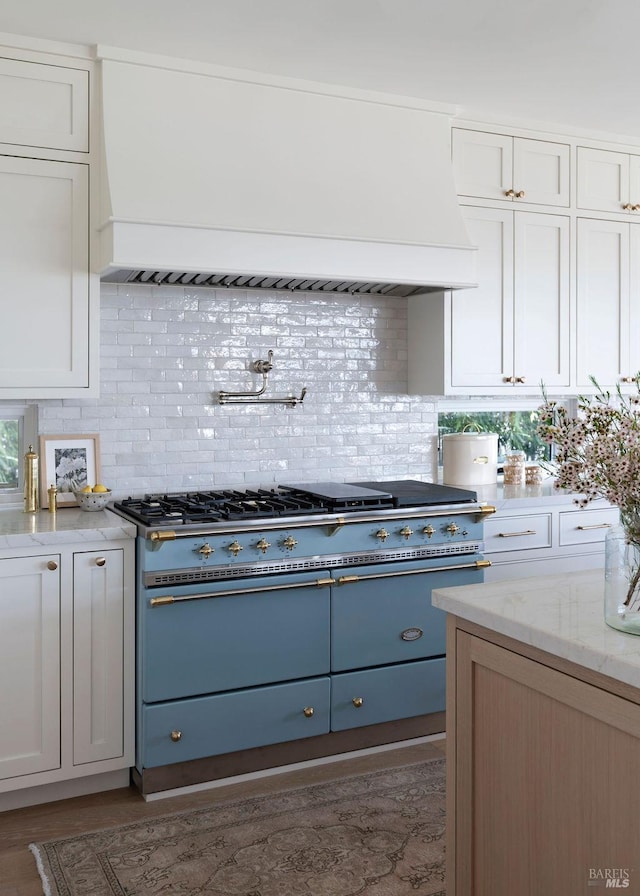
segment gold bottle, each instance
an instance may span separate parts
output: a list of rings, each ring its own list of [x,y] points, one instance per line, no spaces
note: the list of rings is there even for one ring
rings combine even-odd
[[[55,514],[57,510],[57,490],[56,486],[52,484],[48,490],[49,506],[49,513]]]
[[[38,456],[33,450],[32,444],[28,450],[24,457],[24,512],[29,513],[37,512],[39,508],[38,493]]]

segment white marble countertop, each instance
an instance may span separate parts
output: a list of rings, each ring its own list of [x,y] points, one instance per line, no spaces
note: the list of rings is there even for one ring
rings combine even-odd
[[[432,603],[447,612],[519,641],[636,687],[640,687],[640,636],[622,633],[607,626],[604,620],[604,570],[597,570],[491,583],[436,589],[432,592]]]
[[[17,509],[8,509],[0,511],[0,549],[29,548],[39,546],[52,546],[58,544],[80,543],[87,541],[112,541],[136,536],[135,526],[109,510],[90,512],[84,511],[77,507],[65,507],[52,514],[45,510],[34,513],[27,513]]]

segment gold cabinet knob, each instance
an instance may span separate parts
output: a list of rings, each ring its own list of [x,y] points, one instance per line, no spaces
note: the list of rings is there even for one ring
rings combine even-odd
[[[453,535],[454,535],[458,532],[460,528],[455,522],[451,522],[446,528],[446,531]]]
[[[624,211],[632,211],[634,210],[634,206],[629,203],[625,203],[622,207]]]
[[[640,211],[640,205],[633,205],[631,208],[631,210],[635,212]]]
[[[431,525],[430,524],[423,528],[423,534],[424,534],[429,538],[431,538],[434,533],[435,535],[435,528]]]
[[[621,382],[626,384],[630,384],[635,382],[636,377],[627,376],[621,378]]]
[[[363,702],[364,702],[362,697],[354,697],[352,700],[354,707],[359,708],[363,706]]]
[[[314,708],[309,706],[308,706],[303,709],[303,713],[307,718],[311,718],[314,714]]]
[[[101,556],[96,558],[95,563],[98,567],[102,567],[105,566],[106,562],[106,558]]]
[[[170,732],[170,737],[173,742],[177,742],[181,740],[182,736],[182,732],[179,730],[175,730],[175,729]]]
[[[520,199],[525,198],[525,192],[522,190],[519,191],[515,193],[515,198],[516,198]]]
[[[284,547],[288,550],[292,550],[298,543],[296,539],[292,536],[288,536],[283,542]]]
[[[384,528],[380,529],[376,533],[375,537],[381,541],[383,542],[388,538],[389,534]]]
[[[47,568],[52,571],[54,571],[58,569],[58,563],[55,561],[51,560],[47,562]]]
[[[516,377],[514,376],[507,376],[509,377],[504,377],[503,380],[505,383],[514,384],[516,383]]]
[[[271,545],[264,537],[257,542],[256,547],[258,549],[264,554]]]
[[[413,536],[413,531],[409,526],[405,526],[400,531],[400,535],[402,535],[405,539],[409,540],[408,539],[412,534]]]
[[[238,556],[239,552],[243,550],[243,546],[239,544],[237,540],[230,544],[227,549],[236,557]]]
[[[213,553],[215,549],[211,548],[211,546],[207,542],[196,551],[207,559]]]
[[[515,191],[512,189],[508,189],[510,190],[505,191],[505,197],[509,198],[513,198],[515,195]]]
[[[515,378],[515,382],[517,383],[524,384],[526,381],[526,377],[522,376],[520,376]]]

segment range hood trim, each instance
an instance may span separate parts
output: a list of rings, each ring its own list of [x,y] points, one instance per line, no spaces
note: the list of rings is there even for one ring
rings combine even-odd
[[[246,231],[112,220],[100,231],[100,260],[98,272],[104,282],[137,282],[141,272],[164,272],[175,277],[190,274],[201,274],[207,277],[224,277],[317,281],[313,290],[350,292],[349,288],[337,290],[327,289],[327,283],[369,284],[369,289],[353,288],[355,292],[409,295],[477,286],[475,267],[475,251],[465,246],[426,246],[383,242],[388,251],[380,263],[380,242]],[[166,260],[175,257],[175,246],[180,245],[180,266],[175,266]],[[432,272],[427,285],[421,275],[426,268]],[[456,270],[456,280],[452,283],[451,270]],[[257,284],[252,288],[273,288]],[[176,285],[163,282],[156,285]]]

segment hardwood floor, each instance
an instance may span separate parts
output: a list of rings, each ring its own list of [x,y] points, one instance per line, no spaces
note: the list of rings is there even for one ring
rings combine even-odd
[[[141,818],[151,817],[222,801],[262,794],[334,779],[344,774],[362,773],[444,756],[446,742],[444,738],[437,740],[266,777],[222,786],[206,791],[146,803],[134,788],[126,788],[0,813],[0,896],[42,896],[43,892],[33,856],[28,849],[29,843],[125,824]]]

